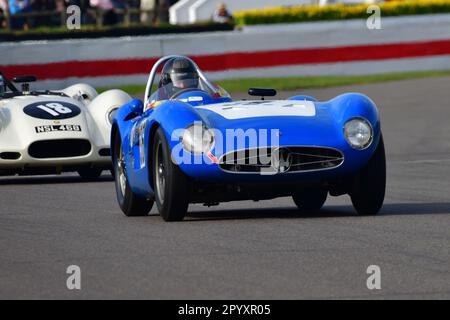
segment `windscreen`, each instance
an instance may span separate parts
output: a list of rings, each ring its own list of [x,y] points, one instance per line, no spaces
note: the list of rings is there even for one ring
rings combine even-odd
[[[176,79],[175,81],[171,81],[165,82],[160,79],[158,89],[151,95],[150,100],[151,103],[161,100],[176,99],[177,94],[187,91],[192,90],[201,90],[206,92],[211,95],[215,94],[203,81],[202,79],[195,77],[188,77],[183,79]]]

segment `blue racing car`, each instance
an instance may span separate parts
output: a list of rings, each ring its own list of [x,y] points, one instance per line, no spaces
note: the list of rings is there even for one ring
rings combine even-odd
[[[294,96],[286,100],[269,100],[265,98],[277,95],[274,89],[250,88],[249,93],[254,99],[234,101],[224,89],[208,80],[195,63],[187,57],[171,55],[161,58],[152,68],[147,84],[144,101],[136,99],[118,109],[112,126],[111,143],[117,199],[122,210],[127,216],[147,216],[155,201],[162,218],[167,221],[179,221],[185,217],[190,203],[202,203],[208,206],[235,200],[262,200],[288,196],[292,197],[300,212],[315,212],[321,208],[329,195],[334,196],[349,194],[356,211],[361,215],[376,215],[384,202],[386,179],[385,153],[378,110],[374,102],[364,94],[346,93],[324,103],[308,96]]]

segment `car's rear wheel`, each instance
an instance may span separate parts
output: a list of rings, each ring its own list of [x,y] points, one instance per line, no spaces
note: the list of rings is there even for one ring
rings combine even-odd
[[[365,216],[370,215],[376,215],[381,209],[385,198],[386,180],[386,168],[385,151],[383,137],[381,136],[377,149],[367,165],[359,173],[356,177],[354,183],[352,190],[350,194],[353,205],[359,215]]]
[[[126,216],[147,216],[152,208],[153,204],[153,201],[146,199],[135,194],[130,187],[127,176],[125,160],[121,140],[120,134],[116,134],[115,139],[115,145],[113,157],[113,166],[117,199],[121,209]]]
[[[161,216],[166,221],[179,221],[183,220],[188,210],[190,187],[189,179],[171,159],[171,155],[167,140],[163,131],[160,127],[156,132],[153,147],[152,168],[152,172],[156,203]]]
[[[77,171],[81,178],[88,180],[92,179],[96,179],[100,177],[103,171],[102,169],[92,168],[82,168]]]
[[[303,213],[315,213],[321,209],[325,203],[328,195],[328,191],[323,189],[307,189],[293,195],[292,197],[300,212]]]

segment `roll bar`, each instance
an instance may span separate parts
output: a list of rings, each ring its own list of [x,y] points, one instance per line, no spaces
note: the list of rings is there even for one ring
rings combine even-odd
[[[0,71],[0,76],[2,77],[3,81],[9,89],[13,92],[19,92],[19,91],[5,75]]]

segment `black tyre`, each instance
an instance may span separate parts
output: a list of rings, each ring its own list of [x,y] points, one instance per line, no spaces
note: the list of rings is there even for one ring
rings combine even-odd
[[[189,179],[171,159],[171,155],[167,140],[163,131],[160,127],[156,132],[153,147],[152,167],[153,167],[152,173],[153,179],[156,203],[161,216],[166,221],[182,221],[188,211],[190,187]]]
[[[115,143],[113,158],[113,166],[117,199],[121,209],[126,216],[147,216],[151,210],[153,205],[153,201],[140,197],[133,193],[129,184],[126,171],[124,156],[120,135],[121,134],[116,134],[114,143]]]
[[[320,210],[323,206],[327,199],[328,194],[328,190],[318,189],[311,189],[309,190],[305,190],[294,195],[292,197],[294,201],[301,213],[314,213]]]
[[[103,171],[102,169],[92,168],[82,168],[77,171],[81,178],[88,180],[97,179],[100,177]]]
[[[386,180],[386,166],[385,151],[383,137],[381,136],[378,146],[373,156],[365,168],[361,170],[355,179],[352,191],[350,194],[353,205],[359,215],[365,216],[378,214],[382,207],[385,198]]]

